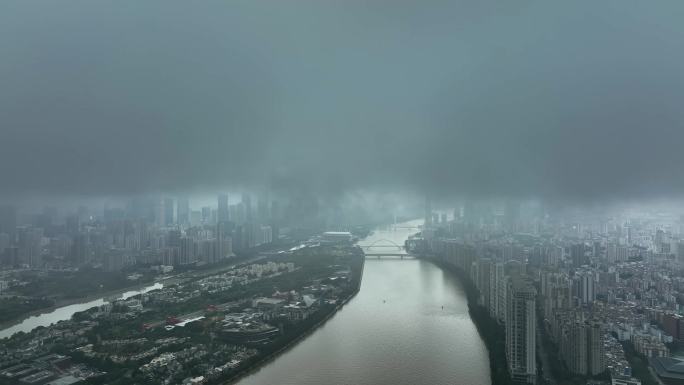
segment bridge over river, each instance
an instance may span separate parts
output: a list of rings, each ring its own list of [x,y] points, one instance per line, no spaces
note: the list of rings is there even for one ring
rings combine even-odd
[[[358,246],[362,248],[366,257],[374,257],[378,258],[389,257],[396,257],[403,258],[411,256],[407,253],[406,245],[399,244],[389,239],[383,238],[374,241],[374,242],[366,244],[358,244]]]

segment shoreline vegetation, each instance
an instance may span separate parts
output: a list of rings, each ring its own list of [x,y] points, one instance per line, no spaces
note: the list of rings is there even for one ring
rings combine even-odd
[[[0,331],[19,324],[33,315],[49,312],[58,307],[53,300],[42,298],[29,298],[18,296],[12,296],[8,295],[0,300]]]

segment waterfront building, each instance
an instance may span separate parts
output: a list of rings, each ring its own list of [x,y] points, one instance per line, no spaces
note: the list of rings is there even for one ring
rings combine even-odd
[[[491,300],[490,297],[490,278],[493,265],[491,259],[483,259],[478,261],[477,278],[476,282],[480,295],[479,303],[483,306],[488,307]]]
[[[529,281],[518,277],[513,277],[508,279],[505,331],[506,329],[506,354],[510,375],[514,380],[529,383],[536,384],[536,320],[535,313],[536,291]]]
[[[339,243],[348,243],[352,241],[353,237],[350,232],[335,232],[331,231],[329,232],[325,232],[322,236],[322,240],[326,243],[334,244]]]
[[[497,285],[497,311],[496,309],[497,318],[502,325],[505,322],[506,318],[507,294],[507,281],[505,264],[501,263],[496,267]]]
[[[490,294],[489,311],[491,316],[501,322],[503,322],[505,315],[505,297],[502,295],[505,291],[503,287],[504,279],[504,264],[500,262],[496,262],[490,269]]]

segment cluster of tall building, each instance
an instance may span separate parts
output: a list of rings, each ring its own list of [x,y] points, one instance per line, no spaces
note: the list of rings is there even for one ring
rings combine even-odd
[[[17,210],[10,206],[0,206],[0,266],[34,268],[76,266],[88,264],[112,271],[120,270],[130,265],[164,265],[177,266],[201,263],[216,263],[238,252],[273,242],[278,236],[278,213],[273,213],[271,204],[263,199],[259,199],[256,210],[252,206],[250,195],[244,193],[240,202],[230,205],[227,194],[220,194],[215,207],[205,206],[198,210],[192,210],[188,197],[175,199],[170,197],[133,199],[124,207],[106,207],[101,214],[95,214],[85,207],[80,207],[77,212],[60,217],[57,209],[47,208],[40,213],[22,220],[18,219]]]
[[[491,317],[503,326],[506,336],[506,356],[510,374],[516,381],[533,383],[536,379],[536,350],[540,345],[540,339],[550,342],[546,347],[571,376],[593,377],[609,373],[613,380],[636,384],[623,346],[628,345],[636,352],[645,356],[661,378],[669,379],[676,374],[669,369],[674,359],[670,357],[669,344],[684,341],[684,307],[680,304],[684,291],[684,217],[673,213],[637,211],[601,213],[576,210],[552,213],[536,210],[522,210],[511,204],[495,206],[468,204],[454,212],[454,220],[445,224],[433,220],[435,216],[427,214],[433,209],[426,204],[425,248],[466,272],[478,290],[480,305],[487,308]]]
[[[556,337],[559,342],[561,356],[570,372],[575,374],[596,376],[605,371],[602,327],[598,321],[590,321],[570,316],[565,319],[565,323],[561,328],[560,336]]]
[[[468,273],[479,292],[479,304],[488,309],[490,316],[504,327],[506,338],[506,356],[509,372],[514,380],[526,383],[536,383],[537,370],[536,355],[537,322],[536,313],[537,292],[532,281],[525,272],[525,265],[515,260],[504,261],[498,258],[489,258],[483,250],[474,245],[451,239],[433,239],[430,246],[432,250],[441,256],[442,260]]]

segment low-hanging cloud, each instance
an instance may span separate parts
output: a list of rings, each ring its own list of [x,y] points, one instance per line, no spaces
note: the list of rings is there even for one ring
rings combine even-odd
[[[0,170],[2,195],[45,194],[122,194],[223,187],[227,185],[268,185],[285,188],[303,188],[329,194],[363,188],[401,189],[439,194],[556,197],[574,199],[626,198],[683,195],[684,179],[680,175],[684,159],[684,48],[684,6],[681,2],[593,1],[554,2],[540,1],[217,1],[189,2],[173,0],[143,2],[74,0],[60,2],[8,0],[0,3]]]

